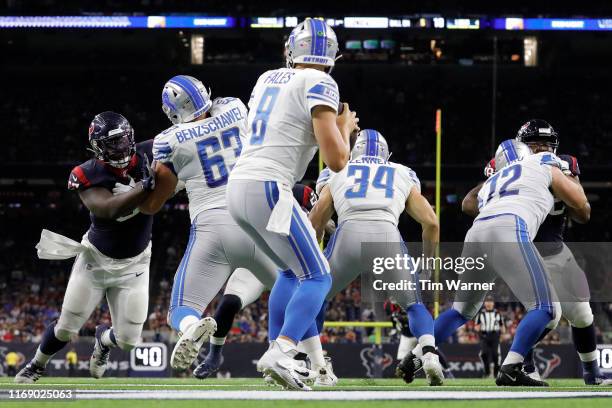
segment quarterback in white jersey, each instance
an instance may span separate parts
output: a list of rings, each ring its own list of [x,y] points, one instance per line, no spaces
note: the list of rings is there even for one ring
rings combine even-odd
[[[335,33],[322,19],[307,19],[294,28],[286,44],[287,67],[266,72],[258,79],[249,102],[248,143],[230,176],[227,192],[229,213],[273,261],[284,269],[272,289],[269,304],[269,330],[270,348],[258,362],[258,370],[272,377],[277,383],[291,389],[302,390],[310,389],[295,374],[293,358],[297,353],[297,342],[320,342],[315,321],[331,284],[329,266],[318,245],[313,228],[290,191],[293,184],[301,179],[318,148],[325,163],[334,171],[342,170],[349,158],[349,136],[357,127],[356,114],[343,105],[344,111],[338,116],[339,96],[338,86],[329,74],[335,63],[338,45]],[[321,355],[313,361],[313,367],[320,373],[325,370],[325,361]]]
[[[495,157],[496,173],[486,181],[478,195],[480,213],[466,235],[462,258],[468,259],[490,254],[483,269],[466,270],[460,277],[461,282],[468,285],[493,281],[498,277],[503,280],[528,311],[519,325],[511,347],[496,378],[497,386],[547,386],[546,382],[531,378],[523,371],[524,357],[538,340],[546,327],[554,326],[560,317],[560,305],[541,257],[532,241],[540,225],[553,206],[553,194],[572,208],[581,208],[589,204],[581,186],[575,183],[562,173],[560,160],[551,152],[532,154],[527,144],[511,139],[501,143]],[[435,326],[436,342],[441,343],[479,311],[487,290],[457,290],[452,308],[444,312],[436,319]]]
[[[439,239],[439,228],[437,218],[430,205],[420,192],[420,183],[414,171],[403,165],[388,161],[389,154],[387,142],[379,132],[369,129],[360,131],[351,153],[351,159],[345,168],[330,178],[328,187],[323,187],[320,198],[310,214],[310,218],[319,236],[323,234],[324,227],[335,211],[338,216],[338,227],[328,243],[325,254],[329,261],[333,278],[333,284],[327,298],[331,299],[361,274],[371,274],[372,270],[363,261],[362,244],[373,243],[386,243],[373,256],[391,258],[408,252],[397,226],[400,214],[405,210],[413,218],[423,226],[423,248],[425,256],[433,256]],[[422,302],[418,290],[394,291],[388,294],[406,309],[411,329],[423,349],[422,362],[427,379],[431,385],[441,385],[444,377],[435,348],[433,332],[433,318]],[[386,272],[394,282],[409,278],[417,286],[418,274],[398,269]],[[381,300],[389,296],[381,296]]]
[[[203,342],[211,335],[211,343],[218,345],[223,343],[225,335],[216,335],[217,325],[212,317],[202,318],[202,313],[233,272],[239,268],[248,268],[263,284],[271,286],[276,278],[277,267],[254,244],[250,237],[239,228],[227,211],[225,192],[229,175],[241,153],[247,131],[247,111],[243,103],[237,98],[217,98],[212,102],[202,82],[192,77],[180,75],[172,78],[166,83],[162,95],[163,109],[174,125],[154,138],[153,153],[156,163],[156,179],[161,189],[149,197],[141,207],[141,211],[150,214],[158,212],[167,199],[172,196],[179,182],[184,184],[188,194],[191,225],[189,240],[185,254],[175,276],[168,316],[171,327],[182,334],[172,353],[171,364],[174,369],[186,369],[193,363]]]

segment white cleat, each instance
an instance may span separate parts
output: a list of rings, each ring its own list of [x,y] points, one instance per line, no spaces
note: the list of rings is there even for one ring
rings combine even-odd
[[[175,346],[172,353],[170,363],[171,367],[176,370],[185,370],[191,366],[196,359],[199,352],[204,342],[208,340],[211,335],[216,331],[217,327],[216,321],[211,317],[206,317],[189,326],[181,336]]]
[[[21,384],[33,384],[40,379],[40,377],[44,375],[45,371],[45,368],[37,365],[32,362],[30,362],[16,375],[14,379],[14,383]]]
[[[94,348],[90,360],[89,368],[91,377],[98,379],[102,378],[108,366],[108,362],[111,350],[111,348],[102,344],[102,336],[106,331],[110,329],[107,325],[97,325],[95,332]]]
[[[529,373],[527,373],[528,377],[532,378],[533,379],[538,381],[542,381],[542,379],[537,369],[533,372]]]
[[[275,383],[286,389],[293,390],[309,391],[312,389],[300,379],[311,376],[309,369],[299,366],[291,356],[283,352],[276,341],[272,341],[269,348],[259,360],[257,364],[257,371],[263,373],[264,377],[271,377]]]
[[[429,385],[434,386],[439,386],[443,384],[444,376],[442,367],[439,361],[439,358],[437,354],[431,352],[427,352],[421,359],[423,364],[423,369],[427,378]]]
[[[328,387],[332,387],[337,385],[338,381],[338,377],[334,373],[330,357],[325,357],[326,365],[325,367],[320,369],[314,383],[315,386]]]

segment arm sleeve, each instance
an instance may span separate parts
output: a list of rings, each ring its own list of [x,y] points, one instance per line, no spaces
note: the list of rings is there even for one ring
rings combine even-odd
[[[91,180],[87,176],[86,172],[81,165],[80,165],[73,168],[69,176],[67,188],[70,190],[83,191],[93,186]]]
[[[421,189],[421,184],[419,179],[417,175],[413,170],[408,167],[399,164],[397,168],[401,179],[406,187],[407,198],[413,185],[417,188],[420,193]]]
[[[315,106],[322,105],[329,106],[337,112],[339,104],[339,91],[336,82],[327,74],[321,71],[311,70],[305,80],[305,96],[309,113]]]

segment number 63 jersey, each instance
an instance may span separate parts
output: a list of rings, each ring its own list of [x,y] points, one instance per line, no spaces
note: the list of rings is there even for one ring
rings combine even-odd
[[[400,214],[404,210],[407,199],[414,185],[420,191],[420,182],[413,170],[401,164],[386,161],[378,157],[361,156],[350,161],[344,169],[331,177],[329,184],[339,223],[349,220],[382,221],[388,221],[397,226]]]
[[[218,98],[213,101],[209,117],[205,119],[172,126],[155,137],[153,145],[153,155],[155,160],[164,164],[172,170],[180,181],[184,182],[189,201],[190,217],[192,221],[201,212],[209,209],[226,207],[225,193],[229,175],[241,153],[245,138],[247,126],[247,108],[238,98]]]
[[[511,163],[499,170],[484,183],[478,195],[479,214],[475,220],[492,217],[503,214],[511,214],[519,216],[526,222],[531,240],[535,237],[540,226],[554,205],[554,198],[550,190],[552,180],[551,165],[561,168],[560,159],[552,153],[537,153]]]

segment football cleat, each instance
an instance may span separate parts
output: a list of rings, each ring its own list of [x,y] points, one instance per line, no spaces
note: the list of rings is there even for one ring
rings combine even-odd
[[[23,369],[21,369],[14,379],[14,383],[23,384],[32,384],[39,380],[39,379],[45,372],[45,368],[37,365],[33,362],[29,362]]]
[[[531,378],[528,374],[523,371],[522,363],[517,363],[515,364],[510,364],[502,365],[495,381],[498,386],[520,386],[543,387],[547,387],[549,383]]]
[[[403,379],[408,385],[414,380],[415,376],[423,367],[422,361],[411,352],[410,351],[398,364],[395,373],[396,376]]]
[[[205,379],[209,377],[218,371],[220,367],[223,362],[223,358],[221,355],[219,359],[210,358],[210,353],[204,361],[195,368],[193,372],[193,376],[199,379]]]
[[[587,385],[608,386],[612,385],[612,379],[611,379],[604,375],[603,374],[595,375],[585,373],[583,376],[585,384]]]
[[[98,379],[102,377],[107,369],[111,348],[102,344],[101,339],[102,334],[110,328],[106,325],[97,325],[95,333],[95,339],[94,348],[90,360],[89,369],[90,367],[90,373],[92,377]]]
[[[277,384],[286,389],[293,390],[309,391],[312,389],[304,383],[301,378],[310,377],[310,369],[298,365],[289,353],[283,352],[276,341],[272,341],[269,348],[259,360],[257,364],[257,371],[263,373],[264,377],[270,376]]]
[[[216,331],[217,327],[216,321],[211,317],[206,317],[189,326],[181,336],[174,347],[171,357],[170,364],[173,369],[182,371],[188,369],[196,359],[203,344]]]
[[[318,374],[314,382],[314,386],[332,387],[337,385],[338,381],[338,377],[334,374],[330,356],[325,358],[326,363],[325,367],[320,369]]]
[[[430,386],[439,386],[443,384],[444,379],[444,375],[442,366],[439,361],[439,358],[437,354],[433,352],[429,352],[424,354],[422,358],[423,370]]]

